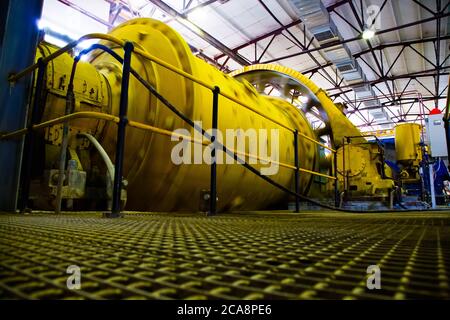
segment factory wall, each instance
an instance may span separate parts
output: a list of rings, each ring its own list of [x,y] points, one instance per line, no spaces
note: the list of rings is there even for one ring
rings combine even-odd
[[[31,78],[27,77],[12,86],[8,83],[8,75],[12,72],[17,72],[33,63],[38,37],[37,22],[41,15],[43,0],[2,0],[1,4],[0,37],[0,132],[12,131],[21,128],[25,125],[29,85]],[[14,211],[17,207],[20,166],[23,140],[13,140],[0,142],[0,210]]]

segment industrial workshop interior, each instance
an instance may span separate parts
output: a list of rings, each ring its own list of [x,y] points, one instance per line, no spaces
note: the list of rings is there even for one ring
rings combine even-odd
[[[267,300],[450,300],[450,167],[449,88],[450,0],[1,0],[0,11],[0,300],[261,300],[259,308],[237,305],[225,312],[255,316],[272,312]],[[185,306],[181,313],[201,312]]]

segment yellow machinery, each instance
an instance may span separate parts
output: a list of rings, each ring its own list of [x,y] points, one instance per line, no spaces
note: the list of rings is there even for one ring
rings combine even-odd
[[[395,126],[395,146],[397,163],[401,166],[400,179],[405,181],[406,180],[416,181],[420,179],[419,172],[419,166],[422,159],[422,150],[420,144],[420,130],[421,128],[419,124],[411,123],[403,123]]]
[[[323,121],[324,127],[315,130],[315,135],[319,138],[326,136],[337,153],[337,163],[339,192],[346,192],[346,199],[362,199],[367,200],[374,197],[381,198],[387,198],[394,185],[391,175],[391,170],[384,162],[383,151],[376,142],[370,142],[364,138],[360,132],[343,113],[341,109],[333,103],[324,90],[318,87],[307,77],[291,69],[275,65],[253,65],[232,73],[235,77],[249,81],[261,90],[270,85],[282,88],[281,93],[283,98],[291,100],[293,95],[307,97],[307,102],[302,104],[301,109],[303,113],[312,112]],[[316,184],[311,186],[312,194],[317,197],[324,191],[320,186],[321,178],[316,176]],[[327,170],[331,165],[331,154],[327,161],[320,161],[320,170]],[[334,181],[329,179],[325,188],[329,191],[333,189]],[[327,197],[332,196],[330,192],[326,192]]]
[[[192,54],[189,47],[177,32],[161,22],[150,19],[134,19],[119,26],[109,33],[116,38],[131,41],[138,48],[193,76],[220,88],[221,92],[251,107],[256,113],[223,96],[219,97],[218,128],[223,131],[227,129],[279,129],[279,173],[269,177],[283,186],[292,190],[294,181],[294,134],[286,128],[298,130],[299,165],[302,169],[300,176],[300,194],[316,198],[330,196],[334,181],[324,178],[332,172],[333,155],[326,157],[323,148],[315,141],[328,135],[331,148],[338,149],[338,165],[343,161],[343,143],[345,136],[361,136],[359,131],[332,102],[324,91],[298,72],[280,66],[260,65],[248,67],[231,75],[226,75]],[[171,151],[178,141],[171,141],[170,137],[153,132],[127,127],[124,164],[127,196],[126,210],[165,211],[200,210],[209,186],[209,164],[174,164],[171,160]],[[81,208],[101,208],[110,197],[111,162],[109,158],[114,162],[117,127],[115,123],[94,119],[80,119],[70,122],[67,178],[64,183],[62,195],[70,203],[76,198],[75,206]],[[94,111],[118,115],[122,69],[120,63],[104,51],[94,50],[84,62],[79,61],[74,80],[75,106],[73,112]],[[164,67],[138,55],[133,55],[131,66],[163,96],[189,118],[201,122],[204,129],[212,128],[212,94],[210,90]],[[218,211],[260,209],[277,206],[288,201],[286,194],[237,164],[219,164],[217,173],[218,183]],[[53,208],[58,176],[58,165],[63,126],[57,125],[45,129],[41,136],[33,175],[32,196],[35,207]],[[169,131],[184,128],[194,135],[194,130],[172,112],[133,77],[130,77],[128,119]],[[45,102],[41,107],[40,120],[44,121],[65,115],[67,88],[74,59],[68,54],[63,54],[49,63],[46,72]],[[365,177],[357,181],[360,192],[370,196],[393,185],[385,181],[377,168],[380,159],[369,150],[360,152],[361,162],[354,164],[354,160],[349,160],[351,175]],[[305,115],[309,112],[317,112],[322,118],[326,126],[318,130],[313,130]],[[57,49],[43,42],[39,47],[36,59],[48,56]],[[282,95],[276,98],[262,94],[267,84],[277,87]],[[308,96],[301,110],[289,102],[300,95]],[[123,57],[123,48],[107,41],[101,42]],[[353,138],[354,144],[367,142],[363,137]],[[247,143],[245,154],[252,154]],[[270,134],[266,145],[271,146]],[[342,183],[344,173],[340,171]],[[366,185],[370,179],[372,186]],[[342,191],[344,184],[338,185]],[[264,165],[256,164],[258,169]]]
[[[371,197],[387,197],[394,184],[391,178],[392,174],[390,169],[384,162],[383,151],[377,143],[371,143],[366,142],[362,143],[349,143],[338,149],[338,165],[339,181],[343,186],[349,197],[354,199],[364,197],[367,199]]]

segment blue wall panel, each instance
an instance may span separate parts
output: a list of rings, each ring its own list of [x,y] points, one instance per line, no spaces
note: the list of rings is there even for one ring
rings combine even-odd
[[[9,73],[18,72],[33,63],[39,32],[37,26],[37,22],[41,15],[43,0],[1,0],[0,31],[0,132],[12,131],[24,127],[26,122],[29,86],[31,82],[31,76],[23,78],[11,87],[7,80]],[[19,179],[23,139],[8,141],[0,141],[0,210],[12,211],[16,209],[17,203]]]

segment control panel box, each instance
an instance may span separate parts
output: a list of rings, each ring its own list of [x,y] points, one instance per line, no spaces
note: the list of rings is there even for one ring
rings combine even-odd
[[[443,116],[442,114],[435,114],[433,115],[429,115],[427,121],[426,120],[427,126],[427,132],[428,140],[430,147],[431,157],[448,157],[446,136],[445,132]]]

